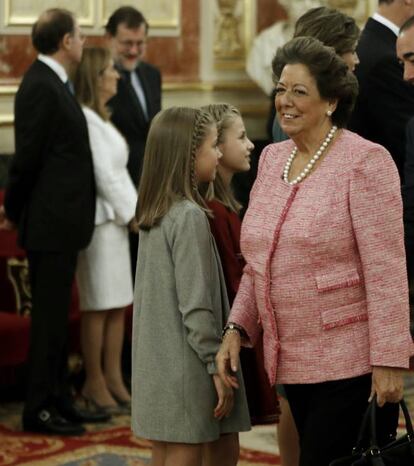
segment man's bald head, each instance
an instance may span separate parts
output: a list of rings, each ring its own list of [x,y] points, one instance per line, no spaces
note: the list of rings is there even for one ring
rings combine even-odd
[[[34,47],[38,52],[46,55],[50,55],[57,52],[63,39],[66,34],[72,34],[75,32],[76,22],[74,16],[70,11],[64,9],[55,8],[49,9],[42,13],[38,19],[34,24],[32,30],[32,42]]]

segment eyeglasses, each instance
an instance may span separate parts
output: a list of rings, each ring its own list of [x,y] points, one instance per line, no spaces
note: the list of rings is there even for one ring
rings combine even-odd
[[[147,42],[146,40],[133,41],[131,40],[124,40],[122,41],[118,40],[118,42],[123,48],[127,49],[131,49],[135,47],[139,48],[138,49],[143,47],[146,46]]]

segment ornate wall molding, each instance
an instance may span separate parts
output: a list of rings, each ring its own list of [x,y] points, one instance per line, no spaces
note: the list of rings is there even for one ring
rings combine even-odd
[[[14,26],[20,27],[23,26],[31,26],[36,20],[40,12],[48,8],[59,7],[67,8],[77,13],[80,25],[93,28],[95,20],[95,8],[96,0],[31,0],[30,2],[26,0],[4,0],[4,25],[6,28]]]
[[[123,0],[1,0],[0,5],[0,32],[6,34],[29,33],[32,25],[36,20],[40,12],[53,7],[60,7],[65,8],[76,13],[81,26],[85,28],[84,32],[89,35],[102,34],[102,28],[111,12],[121,6],[129,3]],[[178,36],[181,28],[181,6],[182,0],[136,0],[130,2],[143,12],[150,25],[150,34],[157,36]]]
[[[216,3],[216,11],[214,21],[214,42],[213,51],[215,68],[224,70],[229,69],[244,69],[246,56],[250,47],[253,33],[252,28],[252,0],[214,0]]]
[[[377,5],[377,0],[327,0],[327,4],[332,8],[338,9],[351,16],[355,19],[358,24],[363,25],[368,17],[370,16],[375,9]]]
[[[148,20],[151,28],[162,29],[169,29],[177,32],[180,26],[181,6],[180,0],[140,0],[138,7],[144,14]],[[125,0],[100,0],[100,24],[104,25],[111,12],[117,8],[126,4]]]

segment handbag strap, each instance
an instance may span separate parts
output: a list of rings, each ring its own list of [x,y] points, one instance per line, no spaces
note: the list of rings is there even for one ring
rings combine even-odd
[[[377,400],[375,395],[369,407],[371,414],[371,423],[370,427],[371,435],[371,444],[377,445],[376,424]],[[413,427],[409,412],[404,399],[401,399],[399,404],[402,410],[404,416],[407,435],[412,439],[414,439],[414,434]]]
[[[375,394],[364,414],[358,436],[357,443],[352,452],[362,453],[365,449],[363,445],[364,440],[369,428],[370,436],[370,442],[371,444],[369,450],[373,452],[379,451],[377,441],[376,422],[377,398]],[[410,439],[414,441],[414,433],[413,426],[408,409],[403,398],[399,403],[404,415],[407,434]]]
[[[372,401],[371,401],[366,410],[364,414],[362,422],[360,427],[356,444],[354,448],[353,449],[353,453],[362,453],[363,449],[363,442],[365,437],[366,439],[366,434],[368,430],[368,426],[370,421],[370,415],[371,411]]]

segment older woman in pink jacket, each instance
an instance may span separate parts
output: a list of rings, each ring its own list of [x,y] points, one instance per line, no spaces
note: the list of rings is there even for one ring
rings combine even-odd
[[[395,434],[398,417],[398,404],[403,392],[402,369],[408,368],[412,345],[409,329],[409,314],[399,177],[391,156],[384,148],[343,129],[351,112],[357,92],[356,78],[334,51],[314,38],[295,38],[278,51],[273,64],[277,82],[275,103],[281,127],[291,139],[265,148],[261,156],[258,173],[241,231],[241,249],[247,263],[224,335],[222,347],[217,357],[220,374],[227,384],[236,387],[237,382],[231,372],[237,367],[240,344],[253,345],[263,337],[265,366],[271,383],[284,383],[300,439],[300,466],[328,466],[333,459],[351,453],[363,413],[372,394],[377,394],[381,421],[380,442],[385,443]]]

